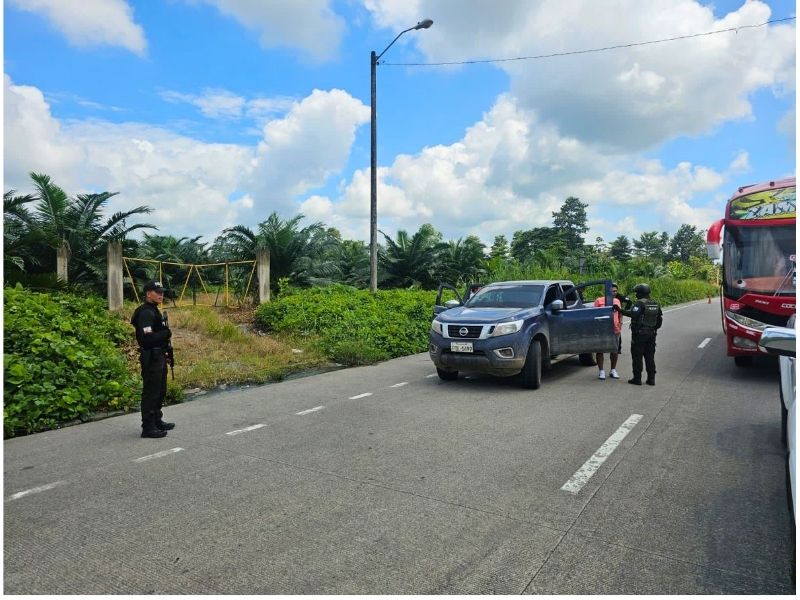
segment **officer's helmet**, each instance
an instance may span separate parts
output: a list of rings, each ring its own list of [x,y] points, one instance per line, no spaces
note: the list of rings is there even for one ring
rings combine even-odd
[[[634,288],[634,292],[637,299],[641,299],[647,297],[649,297],[651,290],[649,285],[645,283],[639,283]]]

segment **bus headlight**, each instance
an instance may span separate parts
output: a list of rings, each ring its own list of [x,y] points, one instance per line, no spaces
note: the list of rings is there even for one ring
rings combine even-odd
[[[726,311],[726,316],[741,325],[749,328],[754,329],[761,331],[767,326],[767,324],[731,311]]]

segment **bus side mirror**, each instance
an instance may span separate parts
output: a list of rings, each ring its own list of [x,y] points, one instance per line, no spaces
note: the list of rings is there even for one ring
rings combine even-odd
[[[720,257],[720,246],[716,243],[707,243],[707,255],[710,260],[718,260]]]

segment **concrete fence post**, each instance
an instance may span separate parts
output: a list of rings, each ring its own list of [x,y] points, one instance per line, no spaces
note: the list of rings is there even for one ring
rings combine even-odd
[[[108,242],[107,247],[107,290],[109,310],[113,311],[123,308],[123,266],[122,245],[121,241],[113,240]]]
[[[68,268],[70,253],[69,245],[64,239],[60,246],[56,249],[57,269],[57,277],[61,280],[66,283],[68,282]]]
[[[270,302],[270,254],[268,248],[260,248],[256,250],[257,272],[259,291],[259,303]]]

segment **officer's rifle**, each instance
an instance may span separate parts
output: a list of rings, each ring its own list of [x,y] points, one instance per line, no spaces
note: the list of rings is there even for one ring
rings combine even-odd
[[[170,367],[172,378],[174,381],[174,366],[175,362],[174,357],[174,350],[170,339],[166,343],[164,355],[167,363]],[[163,321],[164,325],[169,329],[168,313],[165,309],[162,313]]]

